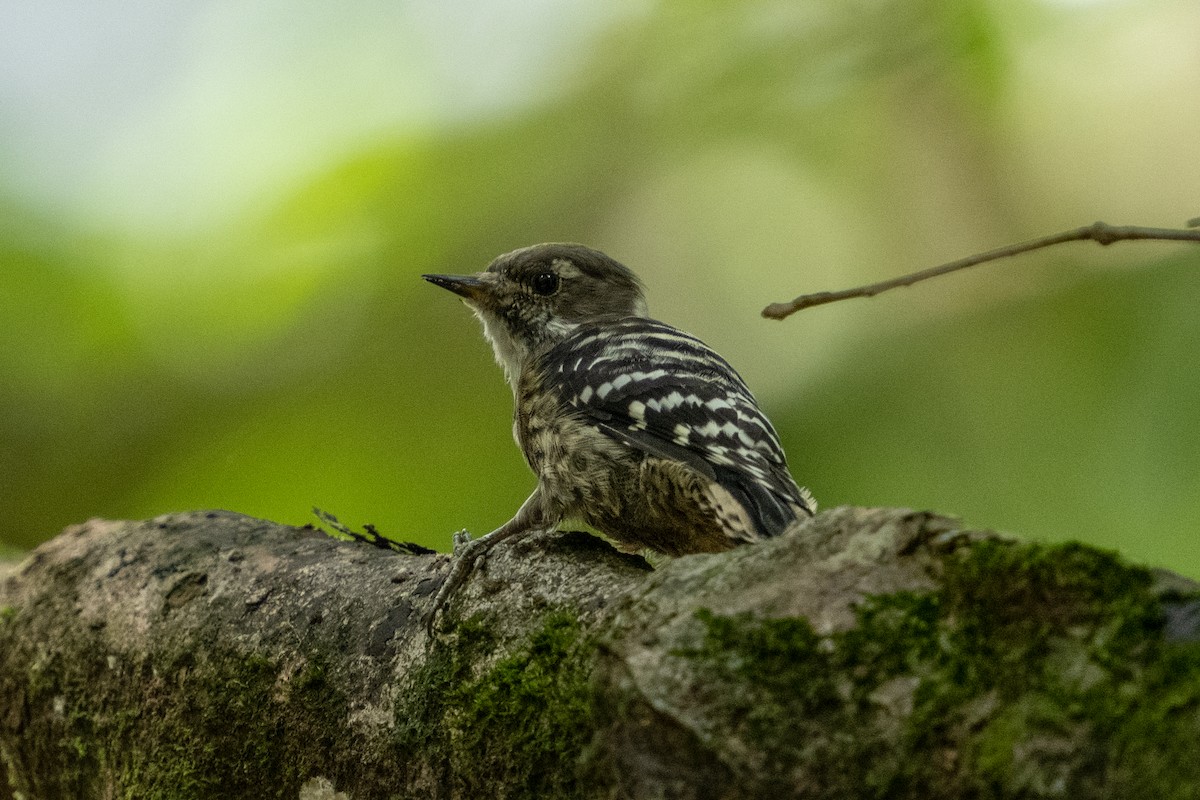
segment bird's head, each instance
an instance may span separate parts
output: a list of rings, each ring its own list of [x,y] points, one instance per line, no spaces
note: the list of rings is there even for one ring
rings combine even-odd
[[[584,324],[631,316],[646,317],[647,308],[640,282],[628,268],[600,252],[579,244],[549,243],[519,249],[496,258],[484,271],[469,275],[426,274],[422,277],[461,296],[483,323],[485,333],[513,389],[526,362],[563,340]]]

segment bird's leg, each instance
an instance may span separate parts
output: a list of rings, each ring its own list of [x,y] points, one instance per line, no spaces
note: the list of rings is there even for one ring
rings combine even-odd
[[[455,534],[452,561],[449,573],[434,598],[427,617],[426,627],[431,636],[434,632],[439,614],[448,603],[452,595],[466,583],[479,561],[483,559],[493,546],[505,540],[546,528],[548,523],[543,512],[540,492],[536,489],[510,520],[479,539],[471,539],[465,530]]]

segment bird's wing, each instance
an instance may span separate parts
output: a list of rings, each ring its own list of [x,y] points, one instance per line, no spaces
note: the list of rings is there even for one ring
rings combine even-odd
[[[738,374],[725,360],[698,339],[662,323],[650,319],[631,317],[576,331],[543,357],[541,373],[546,386],[555,390],[566,406],[611,436],[638,450],[685,464],[731,491],[758,520],[765,534],[776,533],[794,519],[796,506],[811,511],[811,500],[792,480],[778,436]]]

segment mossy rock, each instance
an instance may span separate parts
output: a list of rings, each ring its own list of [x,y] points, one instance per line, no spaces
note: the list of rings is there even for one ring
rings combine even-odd
[[[542,535],[495,550],[447,612],[436,637],[426,633],[424,611],[446,572],[446,557],[395,553],[225,513],[178,515],[144,523],[95,523],[64,533],[0,581],[0,798],[582,798],[1192,798],[1200,788],[1200,593],[1191,581],[1125,563],[1116,555],[1078,544],[1044,545],[963,529],[952,519],[903,510],[842,508],[823,513],[799,531],[750,547],[647,565],[583,534]]]

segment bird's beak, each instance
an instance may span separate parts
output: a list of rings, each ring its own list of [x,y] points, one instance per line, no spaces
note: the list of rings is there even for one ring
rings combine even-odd
[[[463,275],[423,274],[423,278],[433,284],[453,292],[469,300],[479,300],[486,290],[486,283],[477,275]]]

